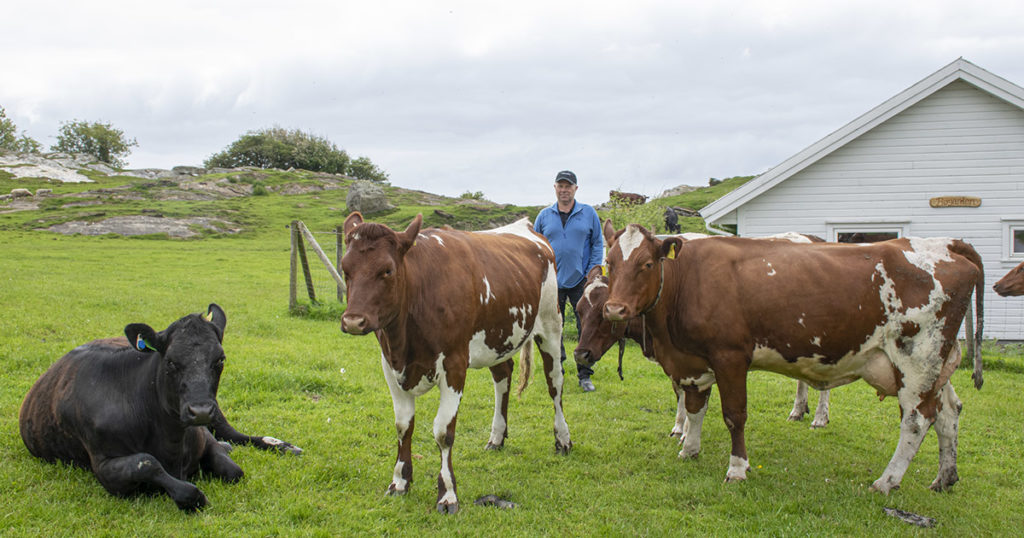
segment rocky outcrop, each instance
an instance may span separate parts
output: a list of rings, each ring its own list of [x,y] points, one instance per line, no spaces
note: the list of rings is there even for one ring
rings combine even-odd
[[[374,183],[369,181],[356,181],[350,187],[346,199],[346,203],[348,207],[348,212],[358,211],[365,215],[376,213],[393,209],[396,207],[389,203],[386,195],[380,185]]]

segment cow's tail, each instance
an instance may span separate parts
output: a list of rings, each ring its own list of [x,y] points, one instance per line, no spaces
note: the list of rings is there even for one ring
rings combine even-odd
[[[532,371],[533,353],[534,343],[532,338],[528,337],[525,344],[521,349],[520,354],[520,359],[519,384],[517,388],[517,397],[521,397],[522,392],[525,390],[529,383]]]
[[[975,301],[975,329],[972,358],[974,367],[972,375],[976,389],[980,389],[983,383],[982,364],[982,351],[981,353],[984,318],[984,285],[985,275],[981,256],[977,252],[969,243],[959,240],[954,240],[950,248],[951,251],[965,257],[978,268],[978,276],[974,289]],[[965,338],[971,338],[970,334],[965,334]]]

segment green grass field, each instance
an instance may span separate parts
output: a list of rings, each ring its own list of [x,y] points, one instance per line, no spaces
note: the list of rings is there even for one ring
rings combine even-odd
[[[832,535],[1019,535],[1024,518],[1024,403],[1024,362],[1018,349],[997,359],[998,347],[987,350],[997,367],[985,371],[985,388],[976,392],[965,369],[952,379],[965,406],[960,423],[959,483],[946,493],[927,489],[937,470],[937,436],[930,432],[898,490],[887,497],[867,490],[888,462],[897,441],[899,410],[893,398],[880,403],[871,388],[860,382],[833,390],[831,424],[821,431],[786,421],[796,382],[761,372],[751,374],[747,439],[752,468],[745,483],[723,484],[731,444],[714,395],[705,424],[702,455],[697,460],[679,460],[677,442],[668,436],[676,407],[667,378],[633,346],[626,352],[624,381],[618,381],[612,354],[596,366],[597,393],[583,394],[574,384],[566,387],[565,408],[575,447],[568,457],[554,454],[551,405],[539,370],[521,399],[509,403],[510,437],[503,451],[484,451],[494,403],[489,371],[472,371],[461,406],[453,459],[462,509],[455,517],[434,512],[438,456],[431,430],[438,392],[420,398],[414,444],[414,486],[407,497],[385,497],[396,457],[393,415],[375,339],[341,334],[337,322],[288,315],[289,238],[283,224],[293,217],[282,201],[270,218],[247,206],[238,209],[268,223],[256,233],[189,241],[65,236],[27,230],[25,215],[0,221],[0,425],[0,536],[139,535],[143,536],[306,535],[523,536]],[[222,305],[229,319],[224,344],[228,357],[218,397],[226,416],[243,433],[273,435],[306,449],[301,457],[281,456],[239,446],[231,455],[247,474],[241,482],[227,485],[202,476],[196,481],[211,503],[199,514],[182,514],[166,496],[110,497],[88,471],[41,462],[29,455],[18,434],[18,407],[32,383],[63,353],[91,339],[120,335],[126,323],[146,322],[158,330],[187,313],[203,310],[210,301]],[[883,514],[883,507],[894,507],[937,519],[937,529],[920,529]],[[519,505],[511,510],[474,506],[473,499],[494,493]],[[320,228],[340,224],[340,213],[318,215]],[[568,379],[575,380],[575,366],[567,363]]]

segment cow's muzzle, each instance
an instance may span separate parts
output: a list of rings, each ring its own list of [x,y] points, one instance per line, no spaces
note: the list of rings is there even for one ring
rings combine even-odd
[[[364,335],[371,331],[372,328],[366,316],[346,313],[342,317],[341,324],[341,328],[343,332],[355,335]]]
[[[216,405],[210,401],[205,403],[191,403],[186,405],[183,414],[184,423],[194,426],[201,426],[211,424]]]
[[[605,319],[611,321],[625,321],[631,317],[625,305],[610,303],[606,303],[603,314]]]
[[[590,350],[584,349],[577,347],[574,353],[574,358],[577,365],[591,366],[597,362]]]

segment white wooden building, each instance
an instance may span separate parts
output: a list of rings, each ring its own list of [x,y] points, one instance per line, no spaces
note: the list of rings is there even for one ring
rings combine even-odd
[[[985,267],[985,338],[1024,340],[1024,298],[999,298],[990,286],[1024,259],[1024,89],[960,58],[700,211],[711,230],[734,227],[736,235],[755,237],[790,231],[814,234],[831,241],[861,238],[860,233],[880,236],[957,237],[970,242],[982,256]]]

